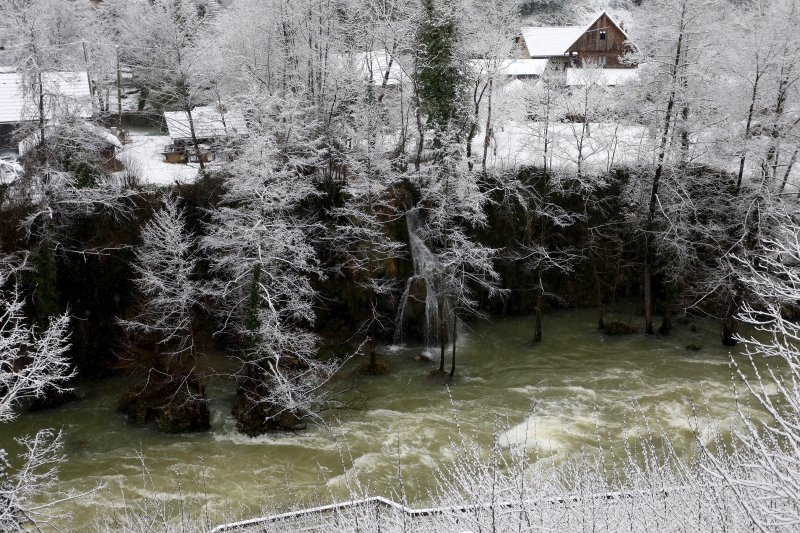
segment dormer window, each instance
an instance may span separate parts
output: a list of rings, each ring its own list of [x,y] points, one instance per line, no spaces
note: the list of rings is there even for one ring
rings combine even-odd
[[[606,40],[606,31],[604,30],[600,30],[599,34],[600,38],[601,42],[602,41]]]

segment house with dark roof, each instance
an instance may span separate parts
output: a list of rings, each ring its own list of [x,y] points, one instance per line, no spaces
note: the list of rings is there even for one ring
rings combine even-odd
[[[630,42],[622,24],[617,24],[605,10],[587,26],[535,27],[523,27],[517,40],[520,50],[520,56],[524,59],[547,59],[551,65],[563,68],[580,66],[590,63],[606,68],[635,68],[632,64],[623,62],[621,58],[628,52],[633,50],[633,46]]]

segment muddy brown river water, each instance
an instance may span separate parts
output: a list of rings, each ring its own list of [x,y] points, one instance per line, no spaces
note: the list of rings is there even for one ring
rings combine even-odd
[[[257,515],[266,507],[281,509],[306,501],[325,502],[349,496],[349,485],[359,479],[373,494],[394,495],[399,464],[410,501],[425,502],[434,466],[447,456],[458,418],[463,430],[487,445],[498,432],[503,444],[524,442],[556,461],[583,448],[596,447],[598,431],[611,441],[622,439],[626,423],[638,413],[667,434],[679,453],[690,453],[694,442],[691,430],[692,403],[698,405],[723,427],[737,424],[739,417],[734,404],[729,349],[719,345],[718,324],[694,320],[694,326],[677,326],[674,335],[665,338],[641,336],[607,337],[596,331],[593,311],[557,311],[545,317],[544,342],[533,345],[531,318],[496,319],[471,325],[460,333],[457,378],[447,387],[426,374],[433,367],[413,360],[425,348],[412,345],[384,347],[384,358],[393,372],[376,378],[349,373],[333,385],[340,390],[354,385],[361,401],[356,409],[326,412],[328,427],[314,426],[304,431],[250,438],[237,433],[231,412],[234,386],[221,379],[208,386],[212,412],[212,430],[203,434],[165,436],[127,423],[113,408],[124,384],[119,378],[80,384],[87,397],[52,411],[23,414],[18,421],[3,427],[0,444],[13,450],[9,438],[49,427],[63,430],[67,462],[61,467],[60,488],[84,491],[103,483],[105,489],[62,506],[74,516],[68,529],[88,528],[95,520],[125,506],[132,509],[142,497],[157,495],[165,501],[185,500],[187,512],[207,511],[211,522]],[[698,352],[686,349],[689,344],[703,346]],[[624,316],[624,320],[639,321],[638,317]]]

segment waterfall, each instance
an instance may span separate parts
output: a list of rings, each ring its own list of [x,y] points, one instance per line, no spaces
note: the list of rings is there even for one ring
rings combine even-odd
[[[441,279],[441,267],[434,255],[419,235],[419,229],[422,223],[419,208],[415,208],[406,212],[406,219],[409,238],[409,247],[413,264],[413,275],[408,279],[400,301],[397,318],[397,340],[402,343],[403,337],[403,321],[409,299],[418,300],[413,293],[414,284],[420,283],[424,286],[425,292],[424,306],[425,314],[425,322],[424,326],[425,340],[427,344],[439,335],[439,312],[438,308],[439,294],[438,286]]]

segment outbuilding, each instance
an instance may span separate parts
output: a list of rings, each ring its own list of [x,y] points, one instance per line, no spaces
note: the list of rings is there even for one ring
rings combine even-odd
[[[92,102],[88,74],[84,71],[47,71],[27,76],[15,69],[0,67],[0,152],[16,152],[17,146],[15,139],[21,129],[36,129],[42,120],[46,123],[63,120],[67,117],[87,119],[93,116]],[[21,132],[28,135],[32,132]]]

